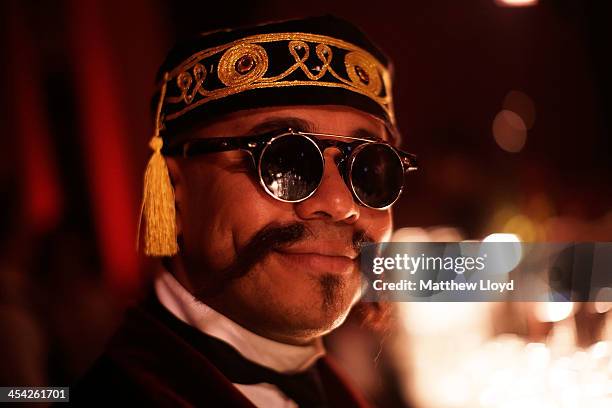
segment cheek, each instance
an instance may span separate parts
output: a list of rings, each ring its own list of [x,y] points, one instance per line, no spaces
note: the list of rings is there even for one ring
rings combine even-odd
[[[281,222],[290,214],[291,205],[278,202],[268,196],[249,174],[232,172],[211,166],[202,167],[188,182],[186,195],[188,199],[184,207],[183,238],[185,248],[190,254],[201,256],[209,261],[211,267],[220,269],[230,265],[236,257],[236,250],[244,246],[256,232],[272,222]]]
[[[391,210],[387,210],[383,211],[365,208],[361,212],[361,221],[364,229],[370,238],[377,242],[389,241],[391,239],[392,231],[392,215]]]

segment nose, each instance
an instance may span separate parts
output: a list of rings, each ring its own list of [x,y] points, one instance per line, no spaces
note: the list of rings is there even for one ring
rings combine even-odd
[[[360,213],[358,205],[355,202],[336,164],[335,159],[340,153],[339,149],[331,148],[324,151],[325,163],[325,167],[322,180],[316,192],[309,198],[301,202],[295,204],[295,210],[297,215],[304,220],[322,220],[352,224],[356,222],[359,218]]]

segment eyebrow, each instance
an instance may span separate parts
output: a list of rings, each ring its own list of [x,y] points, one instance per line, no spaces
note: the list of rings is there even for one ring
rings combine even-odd
[[[259,123],[250,129],[246,134],[257,134],[280,130],[286,130],[290,128],[297,131],[308,132],[316,132],[317,129],[314,123],[304,119],[295,117],[271,117],[262,122]]]
[[[367,139],[377,141],[384,141],[384,138],[369,130],[364,128],[359,128],[352,132],[352,136],[364,139]]]
[[[271,117],[248,130],[247,134],[258,134],[280,130],[284,130],[291,129],[307,133],[316,133],[319,131],[313,122],[300,118],[294,117]],[[364,128],[359,128],[351,132],[349,136],[376,141],[384,141],[384,138],[369,130]]]

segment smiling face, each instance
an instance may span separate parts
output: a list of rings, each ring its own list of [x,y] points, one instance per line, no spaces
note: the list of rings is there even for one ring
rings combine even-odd
[[[179,281],[202,301],[253,332],[278,341],[297,344],[309,342],[340,325],[359,296],[360,281],[357,246],[361,241],[387,241],[391,233],[391,210],[369,209],[356,203],[334,161],[340,152],[336,147],[324,151],[325,165],[322,182],[312,197],[297,203],[286,203],[272,198],[260,185],[247,152],[237,151],[209,154],[186,158],[167,158],[175,190],[180,253],[171,260],[172,270]],[[259,109],[233,114],[189,134],[188,138],[205,138],[223,136],[242,136],[290,128],[298,130],[352,136],[369,135],[385,139],[387,134],[383,124],[369,115],[347,107],[313,106]]]

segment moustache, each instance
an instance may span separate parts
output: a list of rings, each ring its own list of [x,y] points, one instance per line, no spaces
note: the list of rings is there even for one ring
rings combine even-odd
[[[271,223],[267,225],[254,234],[248,242],[237,252],[235,260],[231,265],[223,270],[220,274],[221,279],[216,280],[217,284],[211,285],[209,281],[205,288],[196,291],[195,295],[202,298],[213,295],[218,292],[228,283],[232,280],[245,276],[255,265],[261,261],[272,252],[282,249],[300,241],[314,236],[313,232],[309,229],[305,223],[297,222],[286,224]],[[352,246],[358,254],[364,245],[375,242],[365,231],[358,231],[353,234],[351,241]]]

